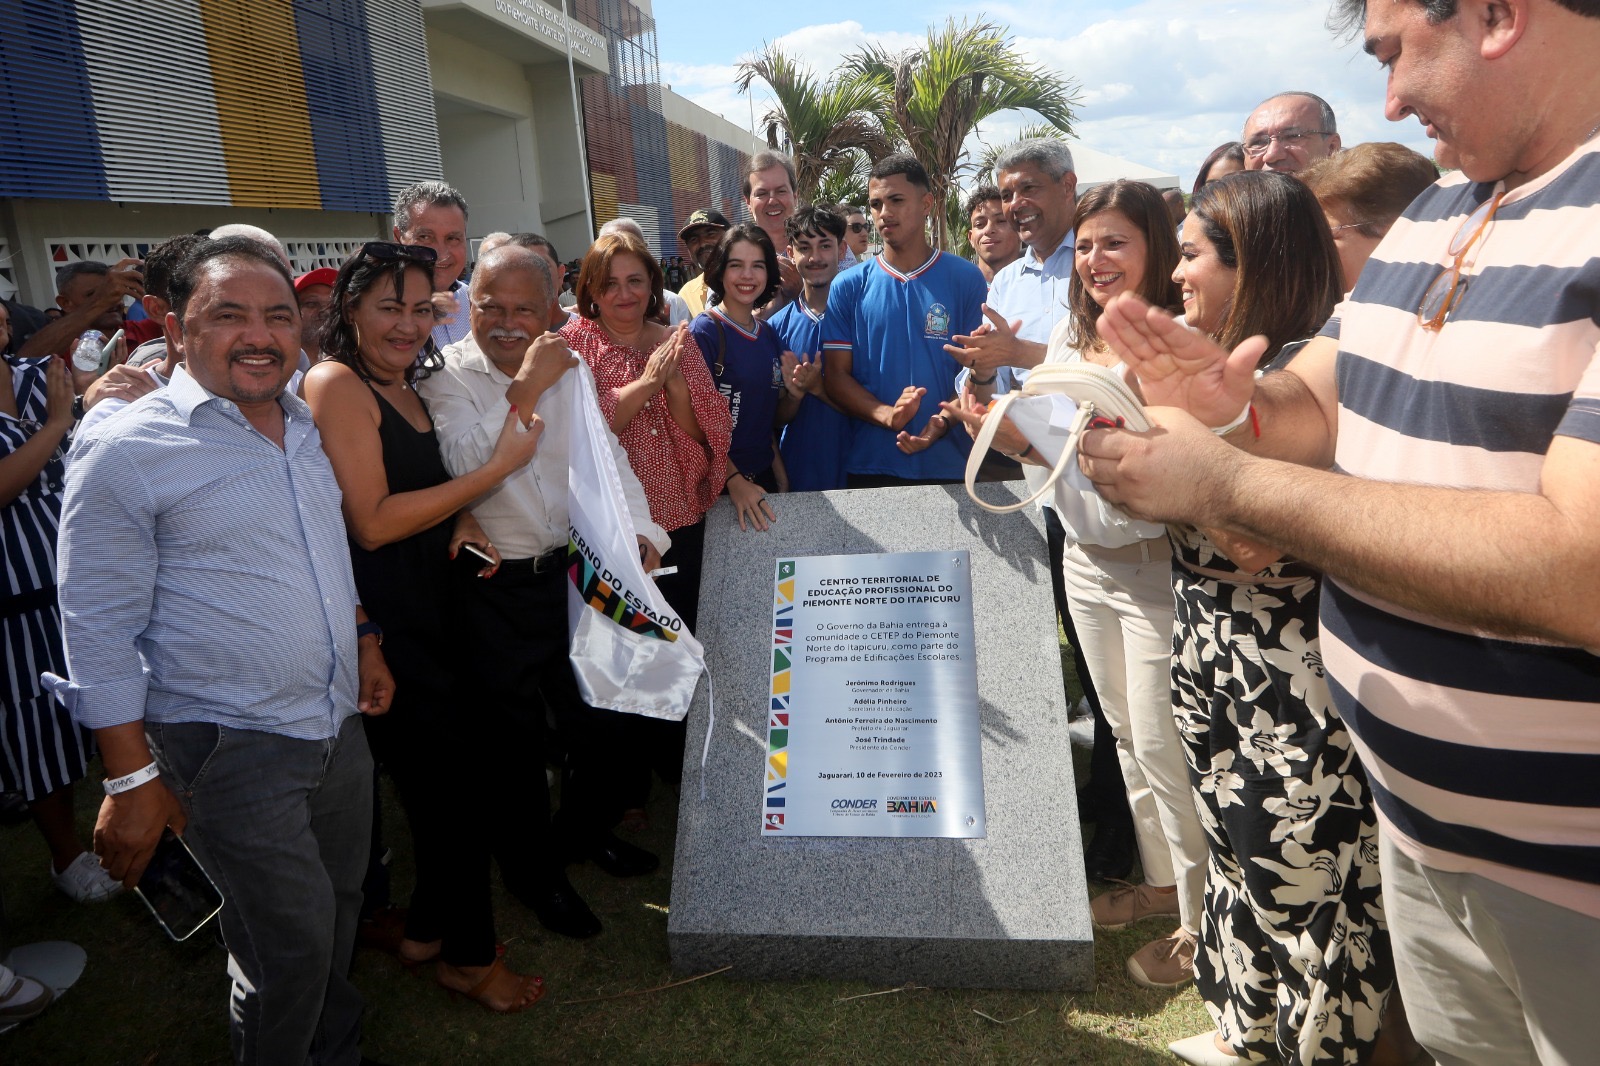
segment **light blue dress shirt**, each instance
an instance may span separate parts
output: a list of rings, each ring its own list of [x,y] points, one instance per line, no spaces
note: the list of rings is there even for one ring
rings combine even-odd
[[[205,722],[311,740],[329,739],[358,708],[356,596],[338,486],[306,404],[288,390],[278,399],[286,421],[282,450],[255,429],[232,402],[209,393],[180,366],[169,384],[78,440],[68,467],[59,544],[59,597],[71,680],[46,679],[80,724],[92,729],[132,722]]]
[[[1017,336],[1021,339],[1046,345],[1057,323],[1069,317],[1068,298],[1070,281],[1074,265],[1074,232],[1069,231],[1055,251],[1046,259],[1040,260],[1031,247],[1025,248],[1024,255],[998,272],[990,284],[986,305],[1009,322],[1022,321]],[[1026,379],[1026,369],[1009,367],[997,368],[998,379],[995,386],[997,393],[1010,392]],[[968,371],[964,370],[956,379],[957,391],[964,387]]]

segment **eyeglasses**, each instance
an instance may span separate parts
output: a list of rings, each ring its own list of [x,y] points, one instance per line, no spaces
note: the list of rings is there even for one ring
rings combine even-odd
[[[1286,149],[1303,148],[1306,139],[1313,136],[1327,137],[1334,135],[1329,131],[1305,130],[1295,128],[1290,128],[1279,132],[1258,134],[1244,145],[1244,151],[1254,158],[1265,154],[1273,141],[1277,141],[1280,146]]]
[[[1448,247],[1448,254],[1454,258],[1452,264],[1439,274],[1424,293],[1417,311],[1418,321],[1424,330],[1439,331],[1466,292],[1468,279],[1463,277],[1462,270],[1465,257],[1485,233],[1505,193],[1503,192],[1481,205],[1464,220]]]
[[[390,242],[368,242],[363,244],[358,254],[359,257],[383,262],[400,261],[412,261],[431,266],[437,259],[437,250],[426,246],[401,244]]]
[[[850,222],[847,225],[850,232],[857,233],[862,233],[868,231],[868,224],[864,222]]]
[[[1360,227],[1375,224],[1371,221],[1360,221],[1362,222],[1349,223],[1331,227],[1331,233],[1336,235],[1343,231]]]

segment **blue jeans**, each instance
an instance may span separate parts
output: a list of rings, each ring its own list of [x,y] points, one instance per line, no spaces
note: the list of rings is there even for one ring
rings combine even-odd
[[[241,1064],[358,1064],[362,1001],[349,978],[372,815],[372,761],[359,720],[347,717],[336,739],[312,741],[203,723],[148,724],[145,732],[166,781],[178,795],[189,819],[184,838],[227,900],[219,918],[230,957],[230,1032],[234,1061]]]

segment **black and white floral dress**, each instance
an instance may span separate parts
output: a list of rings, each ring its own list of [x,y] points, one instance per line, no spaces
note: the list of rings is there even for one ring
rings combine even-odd
[[[1280,560],[1254,575],[1243,573],[1205,534],[1192,528],[1173,528],[1176,612],[1173,667],[1174,708],[1209,849],[1199,942],[1195,962],[1197,986],[1224,1040],[1238,1051],[1296,1064],[1356,1064],[1372,1049],[1394,974],[1380,894],[1376,816],[1364,774],[1344,724],[1333,707],[1321,663],[1318,622],[1320,575],[1301,563]],[[1196,573],[1191,567],[1234,575],[1230,580]]]

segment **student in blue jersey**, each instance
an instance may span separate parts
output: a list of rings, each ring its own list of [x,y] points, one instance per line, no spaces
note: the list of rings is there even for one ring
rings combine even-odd
[[[766,232],[751,222],[729,228],[708,261],[705,273],[707,288],[719,301],[695,318],[689,328],[708,364],[719,392],[728,401],[733,419],[732,440],[728,454],[726,492],[737,513],[741,527],[764,531],[777,516],[765,496],[784,489],[786,481],[777,452],[775,431],[794,416],[807,389],[816,387],[818,368],[814,361],[801,362],[783,348],[773,327],[755,317],[755,310],[777,290],[780,277],[776,250]]]
[[[788,304],[769,320],[783,347],[820,366],[824,315],[833,279],[840,273],[846,225],[844,217],[827,208],[806,207],[786,220],[790,259],[796,263],[802,280],[802,297]],[[828,399],[819,372],[792,421],[784,429],[780,445],[781,460],[792,491],[819,491],[845,488],[845,458],[853,433],[852,420]]]
[[[949,483],[961,479],[970,442],[965,433],[950,434],[950,422],[939,411],[937,401],[951,397],[959,364],[943,348],[954,334],[970,334],[981,323],[986,284],[977,266],[931,248],[925,226],[934,205],[925,169],[913,156],[903,154],[886,157],[872,168],[868,182],[869,208],[885,249],[881,255],[839,277],[831,287],[824,325],[825,389],[835,404],[857,421],[846,463],[847,488]]]

